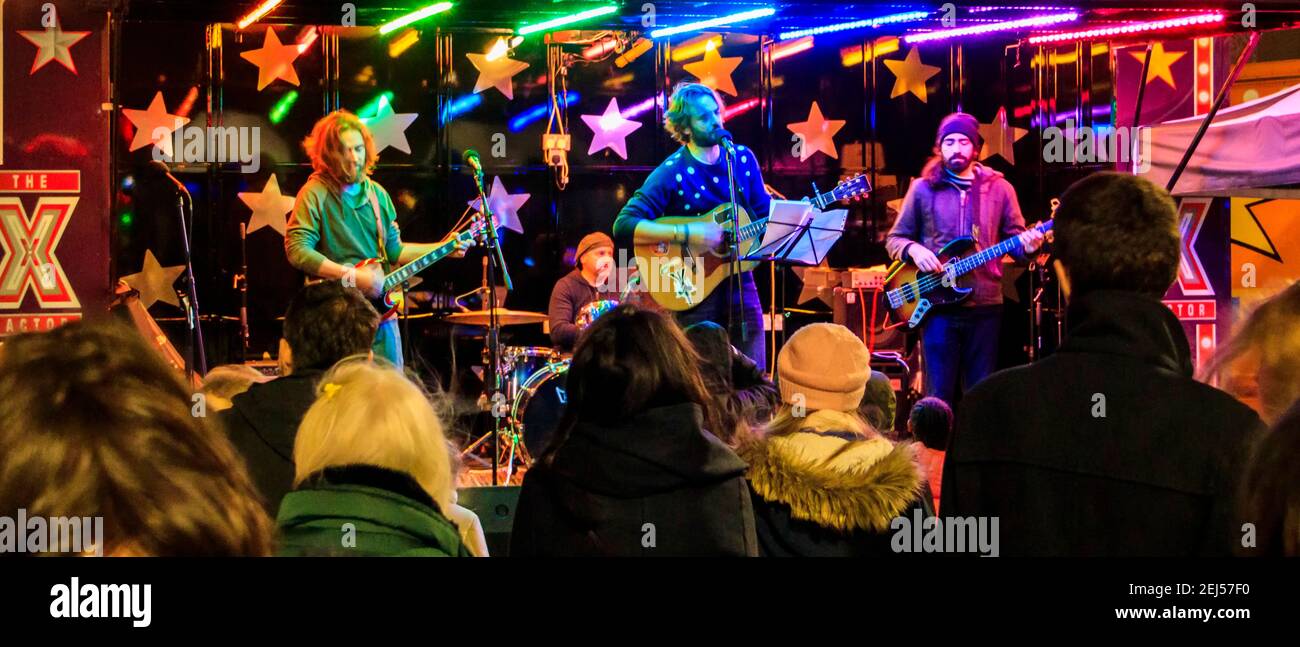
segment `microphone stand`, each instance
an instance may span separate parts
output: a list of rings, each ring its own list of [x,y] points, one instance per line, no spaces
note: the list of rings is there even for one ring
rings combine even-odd
[[[493,419],[492,442],[492,482],[494,486],[499,485],[500,443],[500,430],[501,418],[498,414],[496,396],[502,393],[502,387],[498,361],[500,327],[497,316],[497,309],[495,296],[496,272],[502,271],[508,292],[511,288],[511,281],[501,253],[494,216],[484,189],[482,170],[476,165],[473,171],[475,185],[480,197],[483,214],[486,222],[487,269],[488,287],[487,293],[489,313],[489,324],[485,342],[488,352],[489,383],[492,385],[488,400],[489,411]]]
[[[186,365],[187,378],[194,382],[195,372],[194,355],[197,348],[199,375],[206,374],[206,358],[193,270],[190,239],[186,216],[186,210],[192,217],[192,204],[187,191],[178,191],[177,202],[185,260],[187,307],[187,321],[189,329],[189,346],[187,350]]]
[[[741,342],[747,344],[748,335],[743,284],[739,275],[742,266],[739,255],[740,242],[738,219],[739,208],[736,198],[737,191],[734,171],[735,155],[734,144],[724,138],[722,146],[727,170],[731,209],[731,255],[730,260],[731,270],[728,280],[728,329],[729,335],[734,323],[735,308],[734,299],[739,295],[741,334]]]
[[[249,335],[247,289],[247,251],[246,244],[247,224],[240,222],[241,257],[241,272],[236,278],[236,286],[240,293],[240,333],[242,344],[241,357],[246,360],[249,348]]]

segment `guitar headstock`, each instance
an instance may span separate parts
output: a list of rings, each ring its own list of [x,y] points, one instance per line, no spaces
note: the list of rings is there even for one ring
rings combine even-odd
[[[839,183],[832,192],[832,201],[839,201],[858,202],[866,199],[869,195],[872,189],[870,182],[865,174],[859,174],[855,176]]]
[[[477,214],[471,218],[470,222],[465,232],[475,244],[486,245],[487,229],[487,219],[481,214]],[[499,224],[496,219],[495,215],[492,215],[492,221],[496,228],[499,229]]]

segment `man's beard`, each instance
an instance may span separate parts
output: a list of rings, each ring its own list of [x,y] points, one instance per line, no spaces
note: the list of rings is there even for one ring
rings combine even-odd
[[[964,172],[971,164],[973,160],[960,155],[954,155],[944,159],[945,167],[950,171],[957,174]]]
[[[718,130],[704,132],[692,131],[692,137],[697,147],[704,148],[714,146],[720,144],[721,140],[718,134]]]

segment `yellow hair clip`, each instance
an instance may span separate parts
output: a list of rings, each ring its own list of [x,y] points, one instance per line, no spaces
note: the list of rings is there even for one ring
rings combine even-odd
[[[337,391],[341,388],[341,385],[334,383],[330,382],[323,385],[324,397],[328,399],[333,397]]]

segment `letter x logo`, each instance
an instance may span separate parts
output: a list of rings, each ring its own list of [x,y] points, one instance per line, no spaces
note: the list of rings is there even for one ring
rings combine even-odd
[[[1186,199],[1181,202],[1179,211],[1180,225],[1180,242],[1181,250],[1179,267],[1177,275],[1179,286],[1184,296],[1214,296],[1214,291],[1199,256],[1195,250],[1195,244],[1209,211],[1211,199],[1200,198],[1196,199]]]
[[[3,261],[0,265],[0,309],[16,309],[20,307],[29,286],[34,290],[39,306],[43,308],[72,308],[80,305],[54,252],[69,222],[79,198],[70,196],[42,197],[37,201],[33,216],[29,219],[19,196],[0,197],[0,247],[3,252]]]

